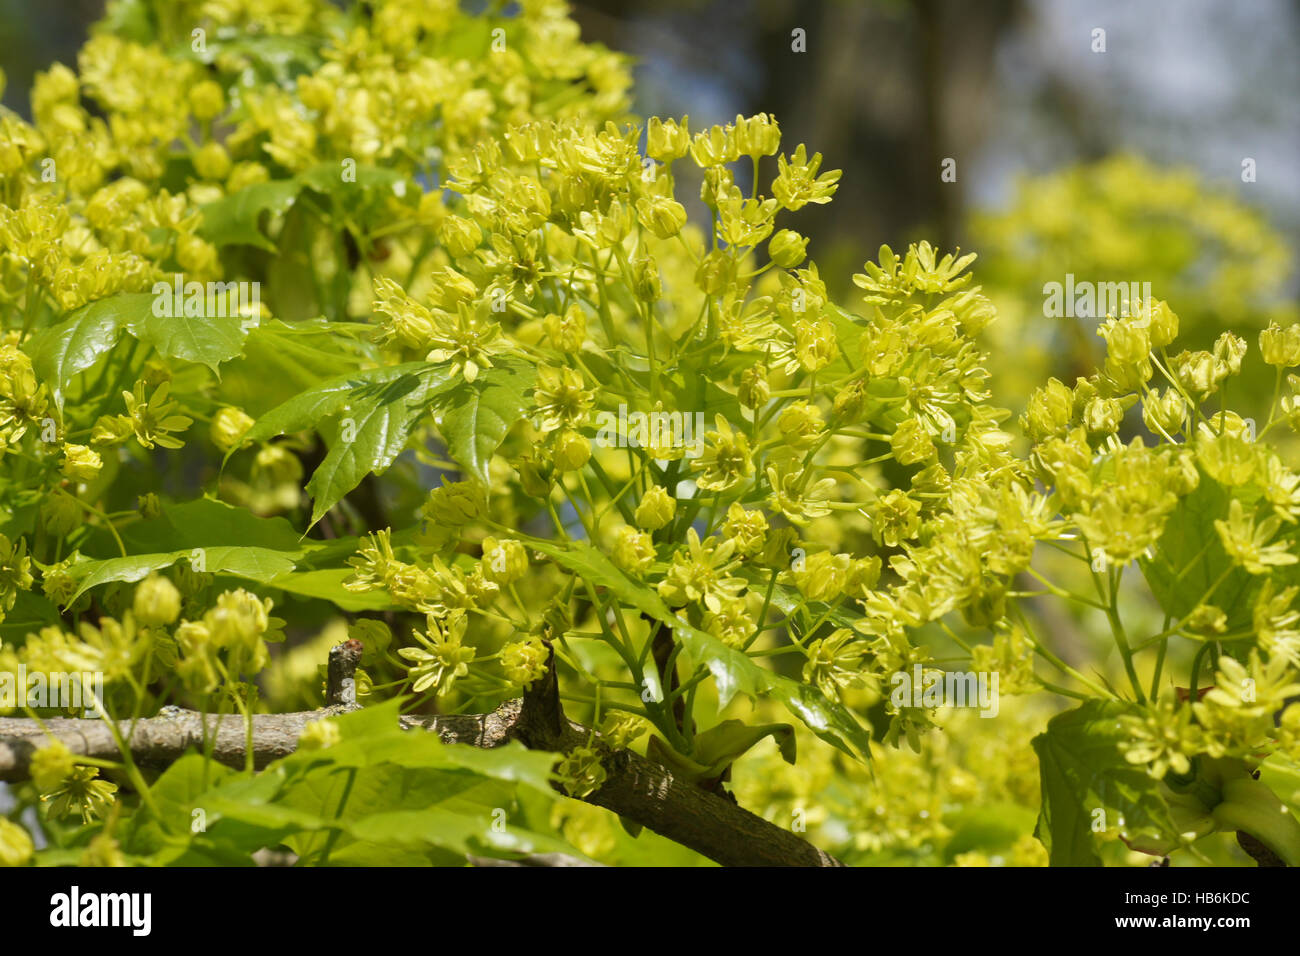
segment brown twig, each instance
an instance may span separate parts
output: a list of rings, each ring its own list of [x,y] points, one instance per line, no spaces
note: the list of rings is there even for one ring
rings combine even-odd
[[[607,748],[596,733],[564,717],[559,698],[554,666],[520,698],[505,702],[490,714],[472,715],[404,716],[401,727],[436,732],[444,742],[491,748],[515,739],[529,748],[563,753],[587,744],[600,749],[607,780],[585,799],[727,866],[841,866],[840,861],[797,836],[692,783],[675,777],[669,770],[633,752]],[[137,721],[132,732],[128,721],[118,723],[121,735],[131,733],[130,748],[137,765],[165,767],[190,750],[202,748],[205,722],[213,743],[213,758],[229,766],[244,767],[247,738],[244,720],[236,714],[221,718],[168,706],[158,716]],[[52,737],[63,742],[76,755],[115,760],[120,756],[109,726],[99,719],[0,719],[0,781],[27,780],[31,755]],[[357,708],[353,681],[361,647],[351,640],[330,652],[327,707],[314,711],[252,716],[254,763],[258,769],[295,751],[301,729],[310,722]]]

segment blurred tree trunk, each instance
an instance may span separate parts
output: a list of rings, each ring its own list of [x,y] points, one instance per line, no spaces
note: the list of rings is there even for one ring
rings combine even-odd
[[[1019,0],[997,0],[976,4],[953,0],[812,0],[757,0],[737,6],[703,0],[582,0],[574,11],[587,37],[646,58],[666,57],[681,64],[683,102],[675,112],[685,112],[691,72],[703,70],[726,88],[736,113],[771,112],[781,121],[785,151],[803,142],[825,157],[823,167],[846,170],[834,203],[802,209],[793,225],[818,239],[816,254],[827,272],[857,266],[884,241],[895,245],[923,237],[950,247],[959,242],[964,188],[971,158],[983,135],[992,109],[993,58],[997,43],[1019,12]],[[742,75],[727,63],[739,44],[753,75]],[[956,160],[956,183],[941,182],[941,164],[946,156]],[[791,30],[806,30],[807,53],[791,52]],[[835,242],[843,241],[852,260],[838,261]]]

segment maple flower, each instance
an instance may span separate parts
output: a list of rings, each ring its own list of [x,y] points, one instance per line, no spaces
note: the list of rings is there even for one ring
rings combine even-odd
[[[1290,565],[1300,561],[1300,557],[1290,551],[1287,541],[1268,543],[1276,534],[1282,523],[1281,519],[1275,514],[1256,524],[1251,516],[1247,516],[1239,499],[1233,499],[1230,505],[1228,520],[1215,520],[1214,525],[1229,557],[1248,572],[1255,575],[1266,574],[1270,567]]]
[[[486,318],[487,302],[474,305],[462,301],[457,303],[457,313],[455,317],[440,311],[434,313],[435,328],[430,340],[433,347],[426,357],[429,362],[451,362],[451,376],[462,375],[467,382],[474,382],[481,368],[492,367],[491,355],[501,350],[493,344],[501,332],[499,324]]]
[[[98,771],[95,767],[76,767],[57,787],[41,795],[41,799],[50,804],[49,814],[58,820],[75,812],[83,824],[102,817],[113,802],[113,796],[118,788],[114,783],[97,779]]]
[[[716,419],[716,430],[706,433],[706,447],[701,457],[692,463],[692,467],[699,472],[696,478],[697,486],[707,491],[726,491],[753,473],[752,454],[748,440],[743,433],[734,431],[722,416],[718,415]]]
[[[537,427],[546,434],[564,426],[580,426],[585,424],[587,413],[593,402],[595,393],[583,387],[585,383],[581,371],[572,368],[543,366],[538,369],[538,378],[534,392],[538,416]]]
[[[788,159],[783,155],[778,156],[779,175],[772,185],[773,194],[784,207],[792,211],[798,210],[808,203],[823,204],[830,202],[843,171],[834,170],[818,175],[823,156],[816,152],[809,161],[805,144],[800,144],[793,155]]]
[[[740,561],[733,557],[735,546],[734,538],[721,541],[713,537],[702,543],[694,527],[687,531],[687,548],[675,555],[664,580],[657,585],[660,596],[672,606],[678,607],[697,600],[716,613],[721,612],[723,600],[736,598],[744,588],[744,580],[731,575],[739,567]]]
[[[431,689],[440,697],[449,692],[457,679],[468,673],[468,666],[474,655],[474,649],[462,645],[461,641],[468,622],[463,613],[450,613],[442,619],[429,614],[427,633],[414,631],[413,635],[422,646],[398,649],[398,655],[412,662],[407,672],[413,681],[413,692],[418,694]]]
[[[172,436],[170,432],[182,432],[192,423],[192,419],[178,413],[180,405],[168,399],[170,382],[162,382],[146,401],[145,395],[146,381],[136,381],[133,392],[122,392],[136,440],[145,448],[152,448],[156,445],[164,448],[175,449],[183,447],[184,442]]]

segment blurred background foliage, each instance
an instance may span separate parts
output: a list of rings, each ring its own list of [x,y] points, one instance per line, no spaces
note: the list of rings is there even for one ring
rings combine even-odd
[[[848,279],[885,241],[898,249],[919,238],[980,254],[973,271],[1000,311],[988,333],[997,398],[1018,413],[1031,389],[1052,374],[1069,383],[1093,370],[1104,351],[1094,320],[1044,317],[1044,282],[1145,282],[1181,316],[1186,348],[1204,348],[1229,328],[1255,345],[1257,329],[1296,321],[1300,211],[1300,0],[1143,0],[698,0],[584,0],[573,7],[584,37],[637,57],[634,110],[641,115],[690,116],[693,131],[763,111],[779,118],[786,152],[802,141],[825,157],[823,168],[845,170],[835,202],[802,210],[799,226],[832,292],[851,309],[859,300]],[[816,843],[854,864],[1044,864],[1047,855],[1032,835],[1039,800],[1036,761],[1028,742],[1062,701],[1004,696],[1000,720],[982,720],[974,710],[945,712],[918,751],[878,747],[873,771],[843,759],[810,736],[799,738],[799,765],[789,768],[769,742],[736,764],[733,784],[740,802],[783,826],[800,822]],[[104,0],[0,0],[0,61],[7,76],[3,104],[28,117],[32,76],[57,61],[72,64],[91,24],[103,14]],[[633,840],[606,811],[565,799],[552,820],[578,848],[607,862],[703,862],[663,840]],[[266,698],[288,707],[310,698],[320,652],[343,633],[336,624],[274,662]],[[1064,657],[1073,662],[1105,661],[1107,639],[1089,621],[1063,616],[1049,623]],[[1213,863],[1249,863],[1226,836],[1201,844]],[[1116,841],[1107,847],[1110,863],[1150,863]],[[944,182],[939,171],[945,159],[956,160],[956,181]],[[1272,381],[1260,382],[1250,401],[1267,403]],[[1242,160],[1255,161],[1256,182],[1242,182]],[[1106,30],[1106,53],[1092,51],[1097,28]],[[806,53],[791,49],[795,30],[806,32]],[[1179,851],[1174,865],[1198,862]]]

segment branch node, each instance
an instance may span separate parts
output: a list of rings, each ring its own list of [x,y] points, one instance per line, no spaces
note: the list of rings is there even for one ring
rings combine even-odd
[[[360,661],[363,650],[363,644],[355,639],[350,639],[330,649],[328,661],[327,676],[326,705],[332,707],[342,707],[350,710],[358,707],[356,690],[355,673]]]
[[[547,650],[546,673],[524,691],[517,727],[517,734],[526,745],[536,749],[564,750],[564,740],[567,723],[560,700],[554,650],[550,642],[543,641]]]

